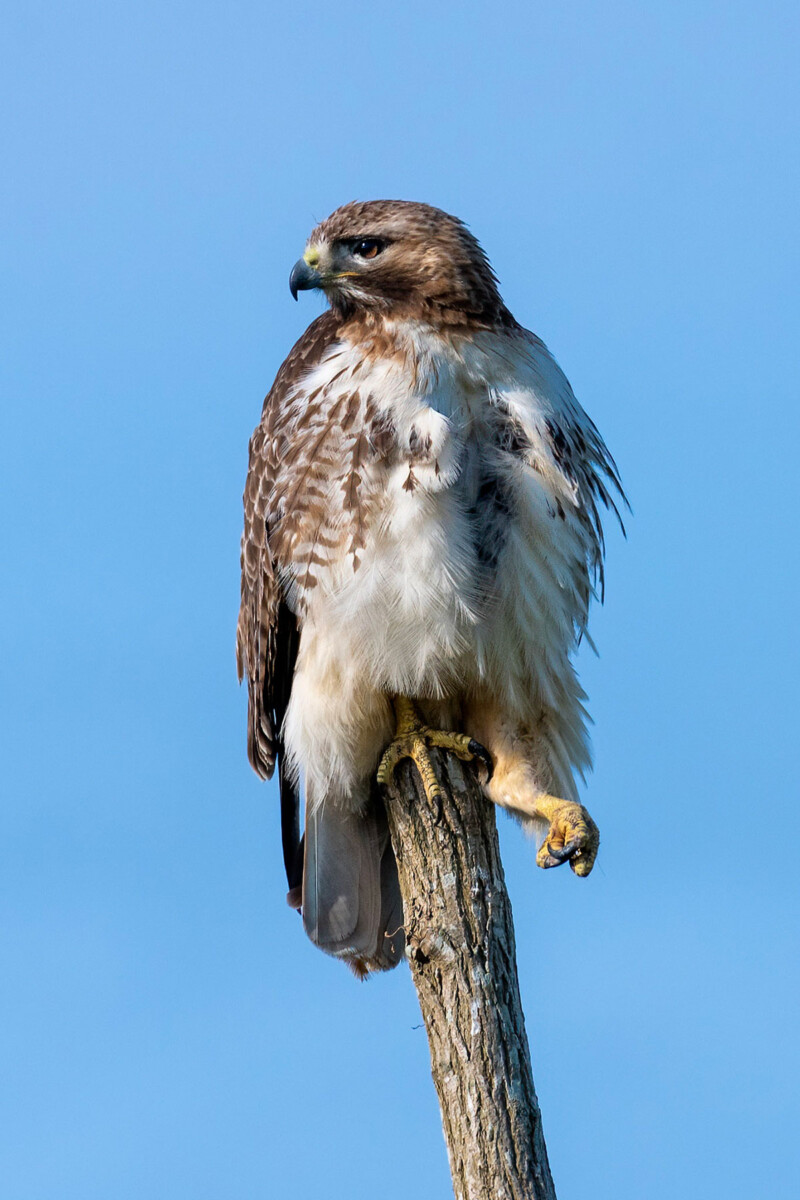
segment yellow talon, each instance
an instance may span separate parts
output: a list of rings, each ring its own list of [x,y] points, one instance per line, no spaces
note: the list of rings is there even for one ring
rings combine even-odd
[[[464,761],[480,760],[486,768],[487,778],[491,776],[492,762],[486,749],[465,734],[433,729],[423,724],[413,702],[407,697],[398,696],[393,699],[396,716],[396,735],[381,758],[377,772],[377,782],[382,786],[387,786],[399,762],[406,757],[411,758],[419,772],[426,795],[431,802],[439,805],[441,801],[441,788],[438,782],[428,748],[433,747],[449,750]]]
[[[567,860],[575,874],[581,877],[588,876],[594,864],[599,846],[599,830],[586,809],[580,804],[543,794],[536,800],[536,814],[549,821],[550,827],[537,855],[537,864],[544,869],[558,866]]]

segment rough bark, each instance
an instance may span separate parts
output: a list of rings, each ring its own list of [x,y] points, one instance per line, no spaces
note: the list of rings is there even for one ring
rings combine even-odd
[[[512,915],[500,856],[494,808],[485,798],[471,769],[450,754],[432,753],[444,795],[440,811],[429,803],[408,760],[400,765],[387,795],[387,811],[393,845],[398,862],[411,969],[429,1041],[433,1077],[439,1099],[456,1200],[555,1200],[533,1077],[519,989]]]

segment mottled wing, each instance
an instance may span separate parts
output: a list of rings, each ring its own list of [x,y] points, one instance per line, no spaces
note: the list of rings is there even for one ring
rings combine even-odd
[[[605,545],[601,510],[611,510],[625,533],[619,505],[630,508],[619,478],[618,469],[597,428],[577,400],[567,379],[540,339],[528,331],[520,329],[532,351],[532,361],[537,379],[536,395],[543,402],[544,420],[537,430],[554,466],[572,488],[572,498],[585,531],[587,552],[586,613],[592,582],[602,598],[604,582],[603,567]],[[586,635],[585,619],[579,632]]]
[[[316,365],[337,338],[339,321],[330,311],[311,324],[285,360],[264,403],[261,420],[250,441],[248,471],[244,494],[244,530],[241,546],[241,601],[237,631],[237,664],[240,681],[246,676],[248,688],[248,758],[261,778],[270,778],[278,761],[281,796],[283,848],[290,888],[299,884],[299,801],[294,783],[287,773],[281,733],[281,727],[289,699],[299,642],[298,622],[286,601],[270,539],[267,517],[280,466],[281,447],[285,444],[284,420],[286,402],[306,373]]]

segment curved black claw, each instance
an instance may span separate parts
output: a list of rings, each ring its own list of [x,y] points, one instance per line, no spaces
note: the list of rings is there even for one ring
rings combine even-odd
[[[493,774],[494,764],[491,756],[484,746],[474,739],[470,739],[468,749],[471,755],[482,763],[486,771],[486,777],[483,783],[486,784],[491,780]]]
[[[547,846],[547,851],[549,856],[553,861],[546,864],[548,866],[556,866],[561,865],[573,857],[580,849],[580,843],[577,841],[572,841],[561,849],[554,849],[548,841]]]

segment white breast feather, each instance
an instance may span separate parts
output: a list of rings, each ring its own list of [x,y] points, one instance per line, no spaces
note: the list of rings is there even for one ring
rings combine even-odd
[[[426,326],[405,326],[395,331],[417,354],[414,386],[400,361],[363,362],[356,347],[336,347],[304,382],[304,391],[324,388],[328,408],[357,389],[392,420],[399,452],[389,465],[372,464],[369,482],[382,497],[356,570],[345,555],[321,570],[308,609],[285,735],[297,763],[314,760],[320,791],[364,768],[362,763],[343,767],[344,744],[358,721],[369,724],[375,741],[386,735],[386,705],[368,717],[370,698],[392,693],[433,697],[487,686],[513,710],[526,715],[542,704],[563,715],[562,758],[588,766],[581,691],[569,658],[587,616],[587,527],[580,517],[576,483],[558,467],[547,432],[547,420],[580,420],[583,415],[562,373],[542,345],[480,334],[457,351]],[[504,466],[514,501],[507,540],[493,579],[486,579],[474,545],[475,462],[488,433],[492,406],[502,404],[530,442],[533,466],[516,459]]]

